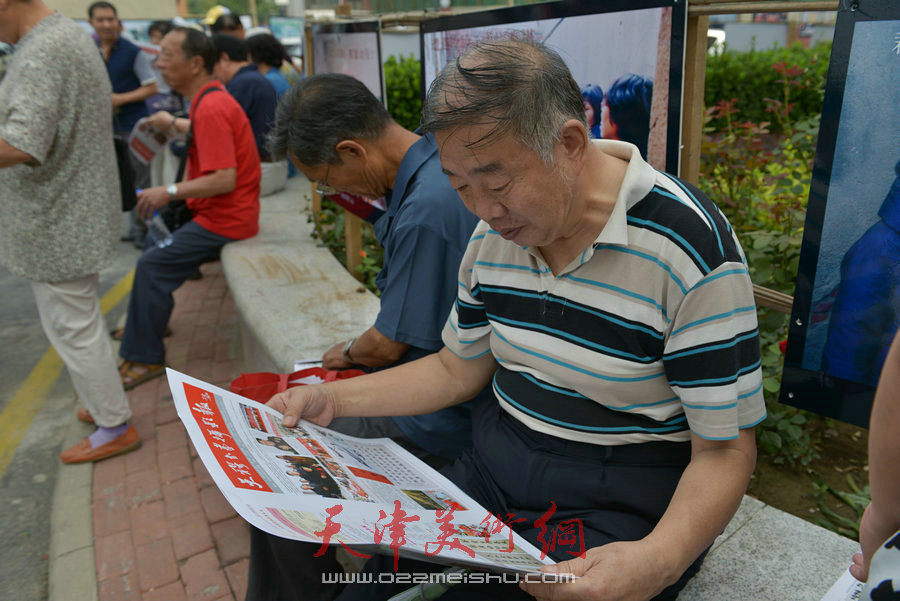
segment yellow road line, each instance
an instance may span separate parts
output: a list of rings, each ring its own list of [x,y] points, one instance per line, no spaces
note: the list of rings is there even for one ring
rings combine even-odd
[[[36,415],[40,412],[64,366],[62,360],[51,346],[44,354],[12,397],[0,415],[0,478],[2,478],[13,458],[19,443]],[[131,290],[134,274],[133,269],[112,287],[100,300],[101,311],[105,315],[121,301]]]

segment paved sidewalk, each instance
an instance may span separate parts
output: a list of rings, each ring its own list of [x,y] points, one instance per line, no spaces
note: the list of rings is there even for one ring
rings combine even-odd
[[[93,466],[92,509],[96,581],[99,601],[136,601],[225,600],[244,601],[249,549],[248,525],[228,505],[198,458],[174,409],[165,376],[140,384],[128,393],[133,413],[133,423],[142,438],[142,447],[134,452],[97,463]],[[226,388],[236,374],[235,352],[239,350],[237,315],[219,262],[202,265],[203,279],[187,282],[175,293],[176,302],[170,325],[174,335],[166,339],[168,365],[175,369]]]

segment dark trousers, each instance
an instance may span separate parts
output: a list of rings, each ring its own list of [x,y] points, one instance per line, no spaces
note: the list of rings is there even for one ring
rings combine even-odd
[[[211,253],[220,248],[231,239],[212,233],[194,222],[190,222],[174,232],[172,244],[160,249],[146,241],[144,252],[138,260],[128,308],[127,319],[119,353],[123,359],[145,363],[163,363],[165,359],[164,333],[174,305],[172,294],[204,261]]]
[[[615,541],[638,540],[650,533],[665,511],[690,457],[690,444],[661,442],[610,447],[567,441],[532,431],[511,417],[496,404],[483,404],[474,414],[473,448],[441,472],[495,515],[522,521],[510,525],[535,547],[542,548],[540,527],[534,525],[555,503],[556,511],[546,524],[548,533],[563,521],[580,520],[584,550]],[[319,545],[307,544],[308,553],[294,552],[292,560],[293,597],[247,597],[247,601],[283,601],[287,599],[334,599],[331,591],[315,590],[321,586],[321,564],[309,560]],[[457,584],[441,597],[441,601],[460,601],[508,599],[532,599],[514,584]],[[350,584],[335,598],[341,601],[384,600],[412,585],[379,584],[377,576],[372,584]],[[680,580],[657,597],[657,601],[674,599],[702,563],[701,556]],[[398,572],[441,572],[445,567],[400,558]],[[366,572],[380,573],[393,571],[393,556],[376,556],[363,567]],[[558,547],[547,554],[556,561],[568,560],[579,548]],[[310,596],[304,590],[317,591]],[[325,570],[335,571],[333,564]]]
[[[638,540],[649,534],[665,511],[690,457],[690,444],[662,442],[606,447],[564,440],[532,431],[510,416],[497,404],[482,407],[474,416],[473,449],[441,472],[496,516],[513,516],[524,521],[510,524],[515,531],[538,548],[542,548],[541,527],[534,524],[555,504],[556,510],[546,523],[545,542],[561,522],[580,521],[584,550],[616,541]],[[534,599],[515,584],[496,583],[482,584],[458,584],[440,597],[441,601],[467,601],[505,599]],[[411,585],[379,584],[349,584],[337,599],[341,601],[382,600],[408,589]],[[700,568],[701,557],[677,584],[665,590],[655,601],[675,599],[690,577]],[[443,566],[401,559],[397,569],[404,572],[443,571]],[[557,561],[567,560],[580,551],[580,545],[559,547],[547,549],[549,557]],[[365,571],[380,572],[393,570],[393,557],[377,556],[367,563]]]
[[[336,546],[329,547],[324,555],[317,558],[313,556],[322,545],[280,538],[251,526],[251,546],[246,601],[294,601],[318,599],[334,599],[345,585],[339,584],[322,584],[321,573],[343,573],[343,568],[336,558]],[[341,433],[360,438],[390,438],[436,470],[448,464],[450,460],[430,454],[407,438],[391,417],[347,417],[333,420],[329,428]]]

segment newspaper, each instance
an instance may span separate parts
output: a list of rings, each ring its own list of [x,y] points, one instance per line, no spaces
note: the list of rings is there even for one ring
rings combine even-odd
[[[862,590],[865,584],[856,580],[848,570],[845,570],[837,581],[832,586],[821,601],[859,601],[862,597]]]
[[[148,118],[144,117],[137,122],[129,135],[128,144],[132,152],[142,164],[149,165],[152,160],[165,146],[169,142],[171,138],[167,132],[161,132],[150,126]]]
[[[176,409],[202,461],[226,499],[247,522],[266,532],[289,539],[322,544],[340,544],[357,557],[379,553],[501,573],[534,573],[554,562],[452,483],[390,439],[364,439],[347,436],[302,420],[295,428],[284,428],[281,414],[264,405],[167,368],[167,374]]]

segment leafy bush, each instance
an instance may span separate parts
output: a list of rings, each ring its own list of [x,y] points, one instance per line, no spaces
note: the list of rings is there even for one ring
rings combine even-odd
[[[734,99],[740,108],[742,118],[750,122],[761,123],[772,120],[768,98],[784,102],[784,87],[779,73],[772,69],[772,65],[781,63],[794,66],[802,71],[798,75],[798,85],[791,91],[792,117],[796,121],[812,118],[821,112],[831,48],[831,42],[820,42],[807,49],[798,44],[792,46],[760,51],[738,52],[726,50],[718,55],[708,57],[705,81],[705,101],[707,106],[715,106],[719,101]],[[769,129],[775,134],[787,131],[782,123],[775,121]],[[710,124],[717,130],[725,127],[725,120],[717,119]]]
[[[322,198],[322,211],[308,219],[316,223],[312,237],[321,240],[321,245],[326,247],[346,269],[345,219],[346,211],[341,207],[326,198]],[[375,278],[380,271],[383,263],[383,249],[376,240],[371,225],[364,222],[362,229],[362,238],[361,263],[355,267],[361,283],[377,296],[381,295],[375,284]]]
[[[742,243],[753,282],[789,294],[793,292],[797,272],[819,117],[802,115],[794,99],[820,84],[809,80],[805,69],[783,62],[777,62],[768,66],[773,75],[773,85],[780,88],[776,98],[765,98],[766,121],[749,120],[739,98],[719,99],[706,112],[706,128],[702,144],[700,187],[716,201],[729,218]],[[757,430],[759,446],[774,462],[807,465],[818,456],[804,427],[810,414],[777,402],[784,358],[779,343],[787,337],[789,315],[760,307],[758,313],[762,358],[763,380],[768,416]],[[783,131],[779,137],[772,136],[769,128],[773,123]]]
[[[811,473],[817,506],[823,517],[815,520],[817,524],[841,535],[859,541],[859,525],[866,507],[871,503],[871,494],[869,486],[860,487],[849,473],[845,477],[850,490],[841,490],[831,486],[823,480],[819,474]],[[842,506],[849,509],[849,513],[853,515],[852,519],[838,513],[826,505],[827,498],[833,498]]]
[[[420,63],[411,55],[398,61],[395,56],[390,56],[384,64],[385,82],[388,111],[397,123],[411,131],[417,129],[421,122],[422,101],[420,87]]]

